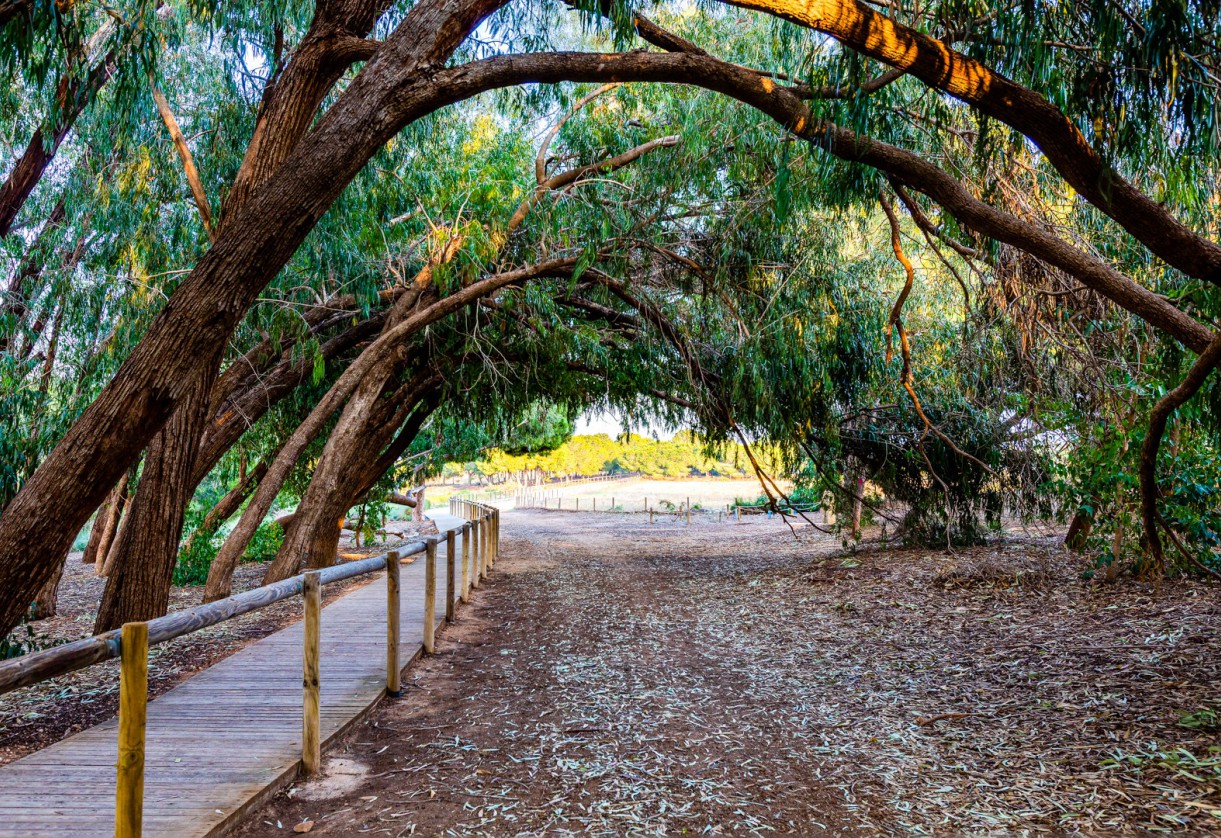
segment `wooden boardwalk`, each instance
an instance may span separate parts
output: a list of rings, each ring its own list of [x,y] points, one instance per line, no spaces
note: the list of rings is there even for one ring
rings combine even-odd
[[[300,759],[302,702],[302,623],[297,623],[254,643],[153,700],[148,707],[144,810],[145,836],[203,836],[228,827],[269,791],[296,777]],[[0,768],[0,836],[113,836],[118,721],[111,720]],[[321,724],[324,745],[357,720],[385,694],[386,636],[386,586],[384,574],[323,608],[321,626]],[[405,666],[420,652],[423,636],[425,559],[423,553],[402,567],[400,659]],[[444,621],[446,589],[445,540],[437,548],[437,623]],[[433,515],[442,533],[462,523],[451,515]],[[456,540],[457,585],[461,579],[461,536]]]

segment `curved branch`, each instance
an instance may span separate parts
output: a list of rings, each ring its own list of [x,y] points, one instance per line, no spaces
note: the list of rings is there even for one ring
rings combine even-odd
[[[1165,262],[1191,276],[1221,285],[1221,246],[1197,234],[1107,164],[1072,121],[1047,98],[949,47],[946,43],[897,22],[857,0],[721,0],[727,4],[760,11],[830,35],[853,50],[901,70],[1000,121],[1028,137],[1075,191],[1119,224]]]
[[[1179,385],[1157,401],[1151,413],[1148,431],[1140,452],[1139,468],[1142,520],[1145,533],[1146,548],[1156,568],[1163,569],[1164,557],[1158,526],[1160,518],[1157,508],[1159,491],[1156,473],[1156,463],[1161,441],[1172,413],[1194,395],[1221,361],[1221,336],[1218,336],[1199,356]]]

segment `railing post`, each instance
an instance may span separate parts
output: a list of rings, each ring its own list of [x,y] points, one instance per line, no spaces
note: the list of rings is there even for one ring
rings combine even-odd
[[[455,585],[455,555],[456,539],[454,530],[448,530],[446,534],[446,622],[451,623],[455,621],[455,602],[456,598]]]
[[[401,696],[401,667],[399,661],[401,577],[401,569],[398,551],[389,551],[386,556],[387,578],[387,657],[386,690],[391,697]]]
[[[500,536],[500,510],[497,508],[494,512],[494,536],[494,558],[497,562],[499,558]]]
[[[488,524],[488,517],[485,513],[480,515],[479,519],[480,535],[479,539],[480,551],[480,579],[485,581],[488,576],[488,554],[490,538],[490,528]]]
[[[471,545],[471,587],[476,590],[480,587],[481,578],[480,573],[479,561],[481,534],[478,523],[475,519],[471,519],[469,523],[472,542]]]
[[[488,543],[487,546],[487,568],[489,573],[495,561],[495,549],[496,545],[495,526],[495,517],[496,513],[494,509],[490,509],[487,513]]]
[[[147,696],[148,629],[147,622],[124,623],[121,630],[120,652],[121,662],[117,773],[116,782],[115,838],[138,838],[142,833],[142,822]]]
[[[436,570],[436,538],[431,538],[427,540],[426,553],[424,604],[423,647],[425,654],[433,654],[435,647],[434,635],[435,630]]]
[[[303,583],[304,617],[303,669],[302,763],[306,775],[319,771],[321,759],[320,720],[320,668],[319,664],[321,595],[320,575],[318,571],[305,572]]]
[[[470,571],[471,543],[470,524],[466,523],[462,528],[462,559],[461,582],[461,598],[463,603],[468,603],[470,599],[470,594],[471,576]]]

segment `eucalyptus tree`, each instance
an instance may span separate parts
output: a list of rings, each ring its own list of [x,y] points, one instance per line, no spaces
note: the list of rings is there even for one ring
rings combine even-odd
[[[992,242],[1022,252],[1164,334],[1167,377],[1186,362],[1180,347],[1205,359],[1168,406],[1187,398],[1211,368],[1213,286],[1221,280],[1215,204],[1200,200],[1199,183],[1215,184],[1217,14],[1210,2],[1131,9],[1115,3],[1071,4],[1052,10],[1021,6],[995,13],[954,4],[896,5],[885,14],[858,2],[789,3],[773,0],[738,3],[775,19],[747,24],[719,5],[674,20],[670,30],[614,4],[576,12],[493,0],[422,0],[404,11],[375,2],[321,0],[304,26],[289,26],[279,9],[243,8],[232,16],[174,9],[228,32],[237,57],[256,51],[266,69],[265,85],[236,122],[251,126],[240,164],[227,172],[215,239],[183,261],[189,268],[108,384],[28,479],[0,515],[0,581],[11,595],[0,622],[10,627],[90,514],[145,451],[144,502],[136,494],[133,563],[162,579],[180,528],[227,346],[268,284],[291,262],[320,220],[373,157],[407,126],[477,93],[535,82],[657,82],[695,86],[738,100],[773,121],[782,150],[799,139],[823,159],[837,160],[817,197],[832,206],[872,206],[880,189],[892,190],[920,232],[986,272],[1002,253]],[[601,286],[638,312],[670,343],[691,378],[705,391],[718,383],[688,339],[664,325],[662,313],[626,288],[627,274],[610,270]],[[143,79],[161,45],[156,7],[138,3],[116,28],[116,43],[136,44],[127,78]],[[1158,556],[1153,442],[1144,475],[1148,548]],[[78,34],[49,49],[66,77],[82,75]],[[51,32],[49,18],[35,14],[4,23],[7,37],[20,22],[25,45]],[[1006,190],[996,173],[1038,186],[1033,197]],[[572,14],[594,28],[586,37],[553,22]],[[894,306],[886,327],[904,341],[903,306]],[[713,417],[732,429],[733,406],[719,399]],[[614,51],[636,36],[663,51]],[[14,66],[28,76],[39,52],[27,48]],[[577,44],[607,52],[548,51]],[[906,362],[899,383],[915,391]],[[790,192],[782,165],[776,191]],[[32,82],[53,87],[45,73]]]

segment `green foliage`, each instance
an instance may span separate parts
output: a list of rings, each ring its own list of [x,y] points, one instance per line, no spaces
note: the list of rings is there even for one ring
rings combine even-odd
[[[634,470],[655,477],[752,474],[743,439],[771,472],[797,480],[797,504],[842,503],[851,464],[865,469],[872,491],[903,508],[905,538],[931,544],[975,543],[995,533],[1004,514],[1040,517],[1088,504],[1097,517],[1089,554],[1101,566],[1141,561],[1134,462],[1152,400],[1176,384],[1189,362],[1182,349],[1030,257],[975,235],[920,195],[913,198],[954,249],[903,218],[902,240],[918,271],[904,310],[915,387],[933,432],[900,385],[901,359],[887,356],[886,319],[903,281],[876,198],[891,187],[875,172],[788,140],[772,121],[731,99],[689,87],[626,83],[604,93],[564,121],[546,157],[549,173],[590,164],[667,135],[679,140],[636,164],[539,197],[524,226],[506,240],[507,221],[535,187],[536,137],[593,88],[586,85],[533,85],[456,105],[414,123],[381,149],[326,214],[227,341],[229,363],[259,345],[310,370],[309,381],[252,425],[207,481],[188,514],[188,532],[250,463],[276,450],[356,354],[322,355],[329,333],[311,335],[301,311],[323,299],[350,295],[353,321],[385,305],[381,295],[416,273],[446,236],[461,237],[459,256],[436,272],[443,293],[499,270],[560,256],[578,260],[580,274],[522,284],[436,324],[407,352],[444,371],[442,403],[380,486],[398,486],[455,468],[520,479]],[[298,45],[314,11],[311,4],[179,2],[120,0],[107,6],[37,2],[1,32],[0,161],[13,161],[54,110],[60,79],[79,77],[82,45],[115,55],[117,74],[82,113],[0,251],[6,281],[27,259],[42,267],[25,292],[30,316],[0,315],[0,492],[1,509],[112,377],[210,242],[186,193],[181,165],[148,95],[150,72],[173,105],[216,212],[234,180],[273,68]],[[1214,58],[1221,28],[1215,2],[1019,4],[1001,12],[974,0],[891,4],[886,13],[925,32],[956,34],[956,46],[1058,104],[1111,164],[1196,230],[1218,230],[1221,130]],[[996,207],[1041,221],[1206,323],[1221,315],[1218,289],[1167,269],[1069,190],[1032,146],[1007,128],[904,76],[870,94],[810,99],[813,114],[935,161]],[[814,87],[860,85],[883,68],[786,22],[699,6],[649,12],[715,55]],[[1217,567],[1221,540],[1220,390],[1214,385],[1179,412],[1158,464],[1162,513],[1197,563]],[[605,49],[637,45],[625,6],[572,23],[567,6],[517,2],[488,20],[457,58],[558,48]],[[590,408],[697,434],[688,439],[572,437],[572,419]],[[216,550],[216,533],[200,533],[175,572],[179,584],[201,580]],[[281,501],[302,497],[327,441],[325,429],[298,460]],[[263,526],[250,553],[267,557],[283,536]],[[589,279],[597,272],[623,281],[623,294]],[[358,513],[372,527],[384,514],[373,501]],[[395,6],[374,35],[384,36],[405,11]],[[44,224],[62,199],[63,221]]]
[[[1178,727],[1205,732],[1216,732],[1221,729],[1221,714],[1219,710],[1221,706],[1221,701],[1214,701],[1212,706],[1183,714],[1177,723]]]
[[[39,651],[52,645],[43,642],[35,631],[33,624],[23,620],[8,636],[0,639],[0,661],[16,658],[32,652]]]
[[[243,561],[250,562],[266,562],[274,558],[284,540],[285,534],[283,528],[274,521],[266,521],[259,526],[252,537],[243,556]]]
[[[512,475],[518,482],[529,483],[560,476],[590,476],[603,473],[639,473],[647,477],[673,479],[697,476],[726,477],[742,477],[748,474],[749,464],[740,446],[724,443],[712,444],[690,434],[681,434],[669,440],[652,439],[638,435],[623,435],[613,440],[605,434],[575,436],[552,450],[528,454],[512,454],[499,449],[488,450],[483,458],[466,464],[466,471],[485,476]]]
[[[174,568],[172,581],[175,586],[197,586],[205,583],[211,564],[220,548],[222,540],[216,532],[208,535],[202,534],[192,540],[189,548],[180,552]]]

